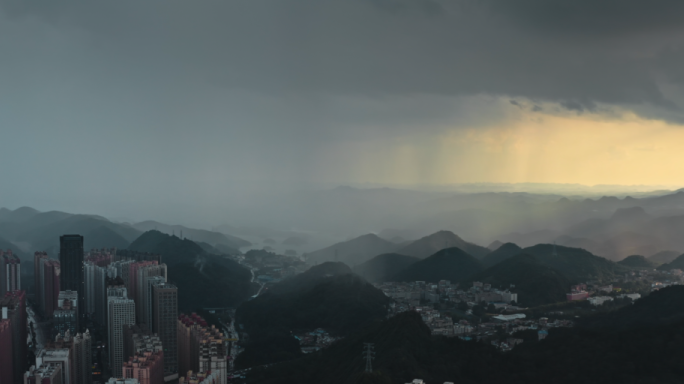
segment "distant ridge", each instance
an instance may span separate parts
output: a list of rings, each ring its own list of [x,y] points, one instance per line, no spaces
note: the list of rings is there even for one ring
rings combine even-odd
[[[425,258],[433,254],[442,249],[456,247],[476,258],[480,259],[490,252],[487,248],[468,242],[464,240],[452,232],[442,230],[417,240],[398,250],[397,253],[420,258]]]
[[[326,248],[312,252],[307,254],[307,263],[314,264],[329,261],[338,261],[347,263],[349,265],[355,265],[360,264],[369,260],[375,256],[386,253],[390,253],[397,249],[397,245],[374,234],[367,234],[347,241],[338,243]]]
[[[492,266],[516,255],[521,253],[522,248],[517,245],[513,243],[504,243],[497,249],[486,255],[482,260],[483,264],[487,266]]]
[[[649,268],[651,269],[656,267],[657,263],[649,260],[643,256],[639,255],[632,255],[618,262],[618,264],[628,267],[635,268]]]
[[[657,264],[663,264],[668,263],[672,261],[677,258],[680,254],[680,252],[672,251],[661,251],[659,252],[654,254],[648,257],[648,261],[649,260]]]

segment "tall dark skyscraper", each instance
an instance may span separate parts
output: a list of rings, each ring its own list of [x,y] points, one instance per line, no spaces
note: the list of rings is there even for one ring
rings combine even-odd
[[[84,240],[83,236],[77,235],[64,235],[60,237],[60,289],[65,291],[70,290],[78,293],[79,323],[79,331],[83,332],[86,323],[85,318],[86,314],[85,307],[85,287],[84,264]]]

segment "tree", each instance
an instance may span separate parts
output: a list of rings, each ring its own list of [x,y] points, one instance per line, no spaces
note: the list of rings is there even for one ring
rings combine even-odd
[[[464,301],[460,301],[457,308],[460,310],[465,312],[466,311],[469,309],[468,303]]]

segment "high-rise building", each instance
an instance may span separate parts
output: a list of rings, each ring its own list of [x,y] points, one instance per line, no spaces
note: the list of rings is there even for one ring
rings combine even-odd
[[[128,290],[128,298],[134,300],[137,298],[138,280],[138,270],[153,265],[157,265],[157,263],[152,261],[144,261],[142,262],[137,262],[129,264],[128,279],[126,286]]]
[[[73,339],[74,348],[75,352],[74,363],[76,382],[78,384],[92,384],[92,340],[89,331],[87,330],[83,333],[78,333]]]
[[[6,293],[16,291],[21,289],[21,264],[20,259],[9,250],[7,252],[3,252],[0,250],[0,292],[1,297]]]
[[[106,311],[107,307],[106,302],[106,281],[108,277],[108,270],[110,266],[104,267],[99,266],[90,261],[86,261],[85,267],[86,291],[86,310],[94,321],[101,325],[106,324]]]
[[[79,333],[74,336],[68,331],[62,334],[57,335],[54,340],[46,343],[44,350],[49,351],[56,351],[56,356],[62,356],[58,351],[68,350],[68,380],[74,384],[92,384],[92,345],[90,333],[87,329],[83,334]]]
[[[41,311],[45,317],[49,318],[53,316],[54,310],[58,308],[58,304],[60,291],[60,275],[61,271],[59,261],[51,259],[40,259],[41,265],[42,263],[41,273],[39,277],[42,281],[40,285],[42,291],[41,293],[39,305]]]
[[[123,325],[131,325],[135,324],[135,304],[133,300],[126,298],[127,294],[125,287],[109,287],[107,290],[108,306],[108,330],[109,336],[108,340],[110,365],[113,377],[122,377],[122,368],[124,353],[124,347],[123,343],[124,339],[123,330]]]
[[[77,307],[79,301],[78,298],[78,293],[74,291],[60,291],[58,298],[57,307],[53,313],[55,334],[62,334],[68,330],[74,335],[78,332],[79,328],[80,314],[81,309]]]
[[[150,326],[148,327],[152,327],[153,317],[153,289],[154,285],[166,283],[167,280],[165,276],[158,275],[160,276],[150,276],[145,278],[140,290],[142,293],[140,300],[142,301],[141,310],[142,314],[140,317],[140,322]]]
[[[83,236],[77,235],[64,235],[60,237],[60,255],[59,255],[61,271],[60,280],[60,286],[62,290],[69,290],[78,292],[78,302],[76,306],[80,309],[85,307],[85,289]],[[86,314],[84,310],[79,311],[79,327],[84,328],[86,323],[85,318]]]
[[[42,264],[41,260],[48,259],[47,252],[34,252],[34,286],[35,302],[41,307],[41,298],[43,290],[43,285],[42,287],[43,280],[40,278],[42,269]]]
[[[199,362],[198,353],[192,354],[192,350],[191,346],[192,340],[192,331],[195,329],[206,325],[203,319],[197,314],[194,313],[189,316],[181,313],[178,319],[177,331],[178,335],[177,339],[178,347],[178,359],[179,373],[182,375],[189,371],[198,371],[199,367]]]
[[[47,363],[38,367],[32,366],[30,368],[24,375],[24,384],[62,384],[62,378],[61,365],[57,363]]]
[[[10,384],[14,382],[13,369],[12,332],[11,323],[9,319],[3,317],[0,321],[0,383],[3,384],[8,383]],[[3,316],[5,313],[3,310]]]
[[[41,366],[53,363],[59,365],[61,370],[61,382],[64,384],[71,384],[75,383],[73,376],[72,361],[70,351],[70,347],[57,348],[53,347],[46,347],[43,349],[36,355],[36,366]]]
[[[159,284],[153,286],[153,332],[157,333],[162,342],[164,349],[164,361],[165,381],[175,380],[178,376],[177,328],[178,308],[178,294],[176,285],[167,283]]]
[[[179,316],[178,323],[179,368],[182,368],[181,373],[188,371],[192,371],[204,373],[211,372],[216,374],[220,384],[226,384],[228,367],[227,360],[227,350],[224,335],[214,326],[208,326],[207,322],[197,314],[194,313],[189,316],[182,314]]]
[[[152,302],[151,297],[152,288],[152,283],[166,282],[167,276],[167,268],[165,264],[158,265],[156,264],[152,264],[137,269],[136,298],[135,296],[137,322],[151,325],[151,306]],[[159,276],[163,279],[158,279]]]
[[[27,340],[28,336],[25,291],[21,291],[8,292],[0,301],[0,306],[2,313],[2,319],[9,319],[12,331],[12,349],[13,371],[14,383],[21,383],[23,380],[23,373],[28,369],[27,360]]]
[[[126,361],[135,354],[137,350],[144,347],[143,343],[145,343],[149,340],[159,340],[160,345],[161,343],[157,335],[153,333],[144,323],[139,325],[124,325],[123,329],[124,339],[124,361]]]
[[[162,344],[158,336],[154,335],[133,334],[131,340],[127,343],[136,350],[123,365],[123,378],[137,378],[141,384],[164,384],[164,368],[163,349]],[[130,327],[128,331],[134,331],[136,327]]]

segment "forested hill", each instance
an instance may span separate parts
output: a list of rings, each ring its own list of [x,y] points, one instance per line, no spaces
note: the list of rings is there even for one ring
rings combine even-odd
[[[162,255],[162,262],[167,264],[169,281],[178,286],[179,311],[192,311],[198,308],[211,307],[224,307],[237,306],[256,292],[258,285],[251,282],[252,275],[249,269],[226,257],[207,253],[197,244],[189,240],[166,234],[153,230],[144,233],[130,245],[128,250],[158,254]]]
[[[457,282],[483,270],[482,264],[472,256],[458,248],[446,248],[426,258],[408,266],[394,276],[391,280],[396,281],[417,281],[436,282],[440,280],[449,280],[453,282]]]
[[[277,284],[257,298],[243,303],[236,313],[237,320],[249,335],[249,340],[244,351],[235,362],[241,367],[255,366],[301,357],[300,345],[292,334],[322,328],[336,335],[346,335],[359,329],[371,322],[385,318],[388,310],[389,300],[382,292],[360,277],[351,273],[344,273],[339,263],[327,263],[316,267],[300,275]]]
[[[640,255],[632,255],[618,262],[618,264],[628,267],[632,268],[647,269],[654,269],[657,265],[656,263]]]
[[[518,300],[522,306],[529,307],[564,301],[571,283],[558,271],[542,263],[534,256],[527,254],[521,254],[512,257],[469,278],[469,280],[490,283],[494,288],[508,289],[512,284],[516,287],[512,290],[518,294]]]
[[[539,244],[531,247],[525,248],[520,252],[533,255],[541,262],[561,272],[571,283],[584,282],[590,280],[595,280],[610,281],[619,276],[632,270],[602,257],[597,256],[583,249],[559,246],[555,246],[551,244]]]
[[[670,287],[653,294],[653,299],[640,302],[615,313],[614,319],[624,316],[625,327],[612,330],[582,327],[551,329],[549,336],[541,342],[527,341],[506,353],[499,352],[486,343],[467,342],[454,337],[433,337],[417,313],[407,312],[371,326],[323,351],[289,362],[250,371],[246,377],[249,384],[288,384],[311,383],[342,384],[383,384],[406,383],[418,377],[429,383],[498,383],[517,384],[540,383],[568,384],[585,383],[642,383],[665,384],[681,382],[683,374],[681,362],[684,358],[684,350],[678,341],[684,339],[684,323],[681,319],[683,313],[684,287]],[[364,373],[363,343],[375,343],[374,373]],[[644,315],[653,310],[659,311],[660,319],[671,318],[672,322],[640,322],[638,313]],[[654,307],[662,307],[667,309],[660,311]]]

